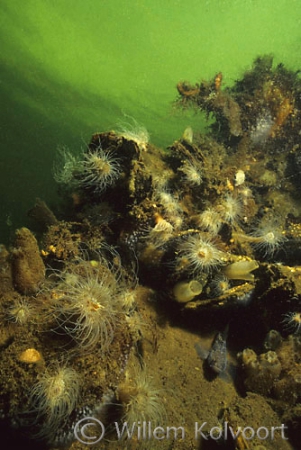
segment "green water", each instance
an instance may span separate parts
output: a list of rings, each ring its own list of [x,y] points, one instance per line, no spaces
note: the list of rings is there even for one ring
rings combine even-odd
[[[211,78],[221,70],[224,75],[224,84],[230,84],[250,66],[254,58],[260,54],[273,53],[276,63],[283,62],[289,68],[300,69],[301,19],[301,2],[297,0],[166,0],[106,0],[2,0],[0,4],[1,126],[0,140],[1,163],[0,242],[7,243],[14,228],[29,224],[26,213],[38,195],[53,207],[58,202],[57,189],[52,177],[52,166],[57,146],[63,144],[78,152],[94,131],[103,131],[116,128],[118,123],[127,121],[129,115],[147,128],[154,144],[164,147],[180,136],[188,124],[195,129],[202,129],[204,121],[199,116],[175,113],[171,105],[176,96],[175,84],[181,80],[195,81]]]

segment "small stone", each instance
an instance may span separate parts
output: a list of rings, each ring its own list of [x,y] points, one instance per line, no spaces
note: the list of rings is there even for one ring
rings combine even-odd
[[[40,352],[33,348],[28,348],[20,354],[19,359],[22,362],[24,362],[28,364],[35,363],[42,361],[42,356]]]

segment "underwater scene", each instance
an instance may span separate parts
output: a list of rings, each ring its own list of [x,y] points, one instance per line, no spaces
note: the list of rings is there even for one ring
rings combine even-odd
[[[271,13],[272,1],[176,1],[162,10],[158,2],[134,2],[127,8],[116,0],[109,4],[75,2],[74,11],[68,14],[67,2],[17,2],[2,7],[2,36],[8,36],[1,59],[3,93],[2,188],[3,193],[0,256],[0,429],[3,448],[25,447],[33,450],[136,449],[193,450],[299,450],[301,429],[301,62],[299,58],[300,33],[294,34],[301,17],[295,2],[279,1]],[[82,39],[89,27],[86,21],[89,16],[95,25],[101,17],[101,24],[108,33],[103,48],[108,47],[103,79],[95,77],[95,96],[93,97],[93,78],[82,64],[86,57],[99,59],[89,42],[95,42],[90,35],[85,55],[70,45],[79,38],[74,29],[83,17],[82,28],[76,29]],[[211,34],[203,43],[205,54],[185,58],[185,36],[189,42],[199,19],[207,33],[220,30],[226,44],[234,46],[227,56],[218,34]],[[171,48],[172,16],[178,27],[183,19],[177,43],[180,45],[165,61],[156,53],[158,34],[166,23],[166,49]],[[121,60],[116,80],[112,76],[118,68],[118,52],[115,47],[121,36],[138,49],[132,60],[134,72],[132,80]],[[74,55],[66,64],[72,66],[76,59],[79,66],[72,80],[51,73],[60,66],[54,60],[65,52]],[[139,67],[139,31],[155,65],[148,78],[145,54]],[[267,40],[271,27],[285,18],[293,33],[284,36],[277,31]],[[237,24],[242,42],[236,42],[237,34],[231,31],[238,18],[253,19],[243,34],[244,23]],[[33,63],[28,49],[34,48],[36,72],[28,70]],[[56,42],[56,32],[73,38]],[[38,36],[55,35],[38,46]],[[180,53],[183,59],[173,73],[168,65],[175,66]],[[216,48],[220,57],[204,57]],[[259,35],[260,24],[266,23],[266,31]],[[18,56],[24,58],[24,66],[17,66]],[[80,71],[86,83],[80,89]],[[30,35],[33,47],[24,44]],[[112,30],[118,34],[114,46]],[[134,26],[141,16],[141,28]],[[39,52],[45,47],[45,61]],[[125,89],[121,96],[122,79]]]

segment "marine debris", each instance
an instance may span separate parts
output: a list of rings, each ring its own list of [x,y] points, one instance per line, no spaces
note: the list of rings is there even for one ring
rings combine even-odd
[[[96,133],[78,156],[66,148],[60,150],[55,173],[64,204],[53,213],[40,199],[30,213],[45,230],[38,243],[32,232],[24,228],[17,230],[13,248],[1,247],[1,317],[2,321],[0,379],[2,422],[34,443],[40,442],[48,448],[69,447],[76,441],[75,428],[79,420],[92,415],[105,424],[106,438],[99,448],[120,448],[113,424],[127,420],[132,426],[140,420],[163,426],[160,422],[177,418],[179,426],[189,418],[207,413],[212,426],[222,418],[234,426],[245,419],[236,415],[247,405],[265,405],[271,427],[286,423],[291,444],[296,442],[301,420],[300,406],[301,264],[301,154],[300,141],[301,119],[301,80],[299,74],[279,65],[274,68],[272,56],[256,58],[251,69],[230,87],[224,87],[222,72],[209,80],[194,84],[184,81],[178,82],[176,107],[193,109],[213,119],[205,135],[189,128],[165,150],[152,146],[145,128]],[[194,344],[200,338],[219,336],[218,357],[211,365],[216,373],[223,372],[227,365],[224,335],[220,333],[227,325],[227,347],[237,367],[237,393],[234,386],[217,390],[221,379],[207,380],[194,368],[203,364],[194,352]],[[195,441],[182,440],[152,442],[151,448],[195,449]],[[216,414],[209,408],[201,407],[200,384],[205,400],[211,381],[217,391]],[[277,435],[274,440],[264,440],[265,449],[290,449],[288,442]],[[217,409],[226,395],[224,389],[233,390],[220,418]],[[251,448],[241,437],[234,442],[235,448]],[[170,393],[176,389],[180,407]],[[255,423],[256,409],[253,415],[245,426]],[[76,448],[86,448],[78,442]]]

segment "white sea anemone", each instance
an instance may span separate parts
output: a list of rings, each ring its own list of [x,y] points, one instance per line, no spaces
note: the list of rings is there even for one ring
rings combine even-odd
[[[282,247],[286,240],[286,237],[283,230],[279,224],[275,221],[263,221],[258,227],[254,229],[252,233],[248,234],[238,233],[233,233],[233,238],[240,242],[247,242],[251,244],[254,248],[256,250],[265,257],[272,257],[274,253]]]
[[[213,235],[217,235],[222,225],[222,219],[219,213],[212,208],[209,208],[205,210],[197,217],[197,224],[204,230],[209,232]]]
[[[101,193],[114,184],[118,178],[121,172],[120,159],[115,156],[112,151],[104,151],[99,143],[98,147],[94,149],[89,148],[76,157],[65,147],[58,148],[58,158],[54,165],[54,177],[56,182],[65,186],[71,189],[75,188],[92,190],[96,193]]]
[[[47,368],[41,377],[31,389],[29,396],[29,402],[32,409],[36,412],[37,416],[43,418],[43,424],[39,433],[40,436],[46,437],[53,434],[57,429],[70,415],[75,408],[79,399],[80,395],[81,379],[79,374],[72,368],[64,366],[59,366],[58,364]]]
[[[240,198],[232,196],[228,194],[223,199],[216,207],[216,211],[220,214],[221,218],[226,222],[232,224],[232,223],[238,221],[242,214],[242,202]]]
[[[210,297],[218,297],[227,293],[231,287],[229,279],[223,274],[219,272],[212,280],[209,285],[210,293]]]
[[[138,123],[135,119],[131,118],[132,122],[133,123],[129,123],[121,124],[121,125],[118,131],[117,129],[117,134],[127,140],[135,142],[140,150],[145,151],[147,151],[147,146],[149,142],[149,134],[145,127],[138,124]]]
[[[301,313],[299,312],[293,311],[295,312],[289,312],[284,315],[284,318],[282,322],[284,325],[286,330],[288,330],[294,333],[295,334],[299,334],[301,331]]]
[[[34,308],[31,303],[29,303],[26,299],[18,298],[14,299],[7,312],[7,320],[11,322],[13,322],[19,325],[23,325],[28,322],[29,319],[33,317],[35,311]]]
[[[265,256],[271,257],[278,249],[282,247],[283,243],[287,240],[285,236],[280,228],[276,227],[273,224],[265,226],[259,228],[252,233],[253,240],[254,241],[250,243],[253,244],[256,250],[257,250]]]
[[[191,185],[200,186],[200,185],[202,181],[202,172],[201,168],[196,162],[194,163],[191,161],[187,161],[186,159],[183,164],[178,170],[182,172],[184,175],[184,183],[188,185]]]
[[[81,164],[79,158],[72,154],[69,149],[65,146],[60,146],[57,151],[57,156],[55,162],[54,161],[53,174],[54,178],[57,183],[71,187],[75,185],[76,181],[74,177],[74,173],[80,168]]]
[[[117,280],[106,264],[102,262],[101,263],[92,265],[90,261],[81,261],[76,265],[71,265],[60,275],[61,281],[55,289],[54,312],[56,318],[59,325],[59,330],[68,335],[76,342],[80,350],[86,352],[92,351],[98,345],[102,351],[107,351],[114,337],[114,331],[118,321],[121,308],[119,295],[120,293]]]
[[[77,175],[80,187],[91,189],[97,193],[101,193],[116,182],[120,174],[121,170],[119,159],[114,156],[112,152],[108,151],[106,152],[99,146],[97,149],[89,150],[83,154],[83,161],[81,161],[81,167]]]
[[[184,268],[190,270],[193,272],[199,272],[203,271],[208,272],[224,263],[226,259],[225,253],[218,249],[214,243],[207,238],[205,238],[198,234],[190,236],[184,241],[180,243],[178,248],[177,267]]]
[[[146,371],[135,368],[132,378],[127,372],[126,381],[117,388],[118,397],[124,408],[123,423],[126,423],[130,430],[135,423],[151,422],[153,426],[162,425],[166,417],[166,413],[164,405],[162,401],[162,394]]]

